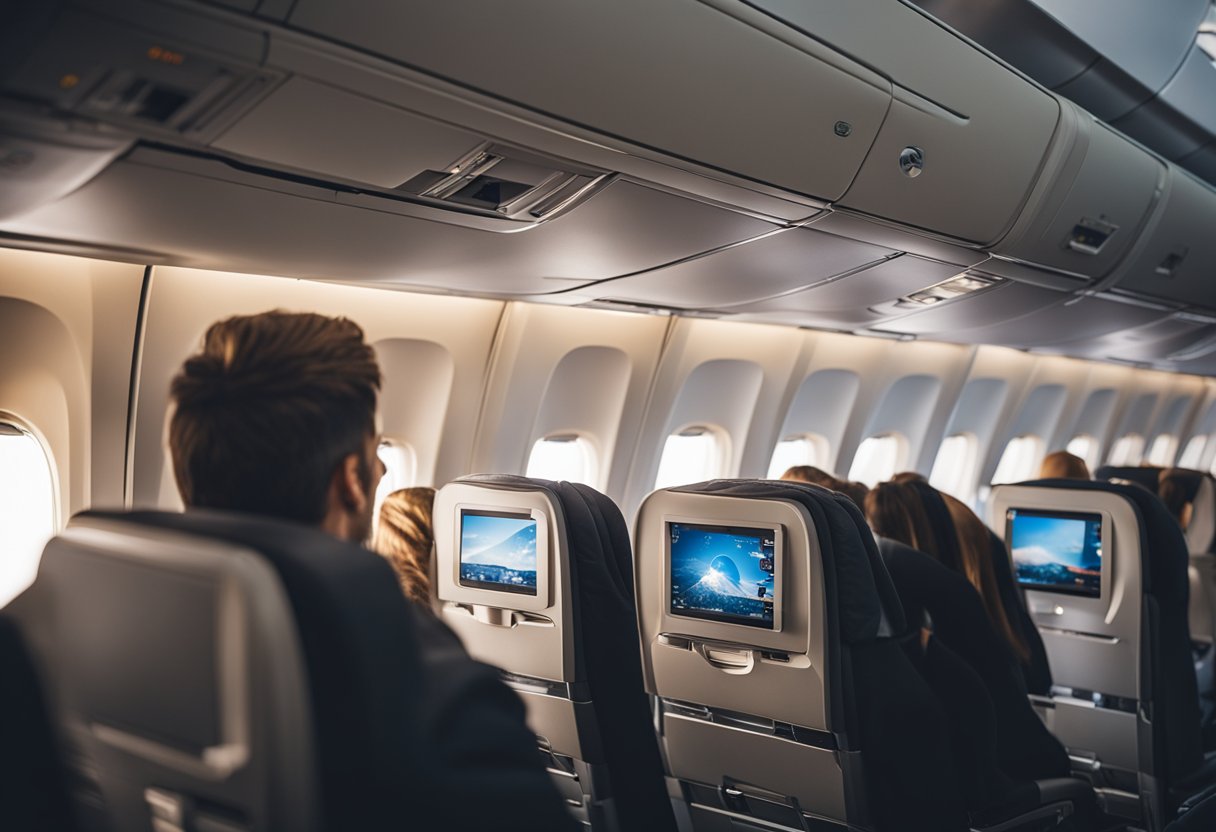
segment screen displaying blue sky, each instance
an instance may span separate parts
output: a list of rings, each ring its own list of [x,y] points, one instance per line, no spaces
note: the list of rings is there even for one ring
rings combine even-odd
[[[536,520],[529,517],[508,517],[462,512],[460,560],[462,564],[470,564],[494,566],[517,571],[534,572],[537,568]]]
[[[1011,547],[1014,560],[1020,566],[1056,564],[1088,570],[1100,570],[1101,564],[1100,516],[1092,519],[1042,515],[1015,512],[1012,520]]]

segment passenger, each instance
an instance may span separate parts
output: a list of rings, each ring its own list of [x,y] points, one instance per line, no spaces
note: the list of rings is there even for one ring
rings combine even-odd
[[[1203,477],[1201,473],[1185,469],[1167,468],[1160,471],[1158,477],[1158,496],[1184,531],[1189,527],[1193,516],[1194,506]]]
[[[179,490],[186,507],[222,509],[260,514],[310,525],[346,541],[363,542],[371,530],[375,485],[385,470],[377,457],[377,402],[382,378],[374,353],[357,324],[342,318],[277,311],[222,320],[207,330],[201,352],[187,359],[170,387],[174,407],[169,426],[169,446]],[[470,659],[452,632],[435,617],[411,612],[415,606],[403,601],[419,643],[426,675],[419,679],[421,708],[414,716],[424,735],[420,754],[431,763],[415,782],[401,783],[403,818],[419,828],[474,828],[574,830],[577,826],[540,762],[534,734],[527,728],[522,701],[499,680],[497,671]]]
[[[1041,463],[1038,475],[1038,479],[1067,479],[1088,480],[1092,479],[1088,466],[1083,459],[1067,451],[1062,450],[1049,453]]]
[[[993,570],[987,528],[968,510],[962,516],[967,533],[959,539],[948,501],[922,481],[905,477],[903,482],[878,484],[866,498],[866,513],[899,596],[910,616],[927,613],[934,636],[965,660],[983,680],[997,715],[997,752],[1003,771],[1014,779],[1036,779],[1068,776],[1068,755],[1033,712],[1028,700],[1023,663],[1030,653],[1002,606]],[[945,516],[945,525],[932,523],[924,503],[935,504]],[[957,558],[958,568],[951,567],[942,556],[943,548]],[[955,513],[966,507],[956,501]]]
[[[423,609],[431,611],[431,588],[430,571],[434,547],[432,516],[435,489],[427,487],[402,488],[389,494],[382,503],[370,547],[389,561],[395,569],[405,595]]]

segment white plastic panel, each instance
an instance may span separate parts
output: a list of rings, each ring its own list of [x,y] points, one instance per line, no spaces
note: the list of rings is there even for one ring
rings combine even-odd
[[[298,76],[289,80],[211,144],[217,149],[308,172],[373,184],[385,188],[395,188],[425,170],[445,170],[484,141],[482,137],[391,106]]]
[[[429,6],[423,15],[410,4],[362,0],[336,5],[326,0],[301,0],[294,8],[288,24],[387,57],[555,116],[699,163],[824,199],[836,199],[844,192],[865,155],[890,102],[889,85],[879,77],[784,26],[776,38],[703,3],[681,0],[658,4],[642,0],[590,3],[538,0],[505,4],[491,0]],[[833,128],[839,120],[851,124],[849,136],[839,137]],[[765,18],[739,4],[734,13],[761,21]]]
[[[450,224],[451,212],[369,195],[340,193],[234,170],[225,164],[153,151],[142,151],[115,165],[67,198],[6,224],[4,230],[46,237],[64,236],[90,243],[163,252],[179,264],[358,282],[380,282],[500,295],[546,293],[652,267],[766,233],[774,226],[755,218],[628,181],[616,181],[568,213],[518,233],[498,233]]]
[[[1038,185],[1015,228],[996,250],[1013,258],[1085,276],[1098,277],[1110,272],[1137,239],[1141,228],[1156,199],[1165,170],[1162,163],[1088,115],[1067,104],[1064,109],[1066,129],[1062,131]],[[1091,236],[1092,230],[1077,234],[1077,226],[1101,230],[1102,240]]]
[[[773,298],[881,260],[896,253],[888,249],[804,228],[796,228],[771,234],[760,239],[677,264],[598,285],[592,290],[597,297],[683,308],[718,308],[735,306],[766,298]]]

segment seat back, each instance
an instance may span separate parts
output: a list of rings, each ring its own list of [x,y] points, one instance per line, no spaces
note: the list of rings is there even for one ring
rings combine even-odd
[[[818,487],[789,482],[722,480],[654,492],[642,503],[635,529],[635,570],[646,689],[658,697],[661,734],[668,774],[678,783],[695,829],[963,829],[967,824],[950,753],[944,714],[894,637],[905,630],[902,611],[861,514],[846,499]]]
[[[1211,475],[1194,472],[1197,479],[1191,519],[1185,533],[1189,554],[1190,598],[1189,619],[1192,638],[1196,642],[1216,645],[1216,480]]]
[[[1091,771],[1111,802],[1122,795],[1137,795],[1140,810],[1162,826],[1169,787],[1196,769],[1201,761],[1198,698],[1187,627],[1187,554],[1181,531],[1158,498],[1137,484],[1047,480],[995,488],[990,502],[994,527],[1003,528],[1032,616],[1047,648],[1056,682],[1050,700],[1044,703],[1046,723],[1068,748],[1075,761]]]
[[[439,490],[434,507],[436,594],[441,616],[459,634],[471,655],[498,666],[527,705],[529,725],[538,736],[548,767],[575,814],[595,830],[670,829],[676,828],[648,703],[642,687],[632,576],[633,564],[627,528],[619,510],[610,499],[586,486],[510,476],[479,476],[459,479]]]
[[[411,714],[421,668],[410,615],[388,564],[370,552],[303,526],[228,513],[88,513],[75,517],[65,532],[48,544],[21,625],[47,683],[50,707],[71,764],[76,799],[87,813],[100,804],[105,829],[156,829],[370,828],[400,816],[402,801],[429,792]]]

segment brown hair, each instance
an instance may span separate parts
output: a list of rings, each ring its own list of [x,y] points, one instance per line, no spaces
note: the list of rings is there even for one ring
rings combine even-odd
[[[1185,531],[1191,520],[1189,508],[1196,498],[1203,475],[1195,471],[1177,468],[1165,468],[1158,473],[1158,495],[1176,521]]]
[[[864,502],[866,519],[876,534],[898,541],[931,555],[939,561],[943,559],[937,540],[918,494],[911,482],[882,482],[869,490]]]
[[[779,479],[786,481],[803,482],[824,487],[844,494],[860,509],[864,510],[864,500],[869,489],[863,483],[843,480],[813,466],[802,465],[789,468]]]
[[[941,493],[955,527],[960,547],[963,572],[980,596],[992,624],[1010,646],[1018,660],[1024,664],[1029,662],[1030,654],[1028,647],[1012,624],[1002,602],[994,570],[992,540],[990,531],[980,518],[962,502],[947,494]]]
[[[877,535],[896,540],[926,553],[944,565],[963,574],[977,591],[995,628],[1004,638],[1020,661],[1024,663],[1029,659],[1029,651],[1012,626],[1001,602],[993,568],[990,536],[987,527],[963,504],[952,497],[932,490],[942,499],[953,527],[954,541],[939,540],[925,505],[922,491],[932,488],[919,477],[902,476],[900,482],[881,483],[869,491],[865,503],[867,519]]]
[[[1088,480],[1092,478],[1087,465],[1083,459],[1067,451],[1060,450],[1050,453],[1041,462],[1038,476],[1042,479],[1069,479]]]
[[[364,448],[375,432],[375,415],[381,377],[373,350],[365,343],[362,329],[349,319],[274,311],[256,315],[231,317],[209,327],[200,352],[188,358],[171,384],[170,396],[175,405],[169,428],[169,444],[178,489],[186,506],[242,510],[316,525],[325,517],[327,492],[335,469],[349,454],[358,454],[366,483],[372,485]]]
[[[434,540],[432,518],[435,489],[428,487],[414,487],[397,490],[388,495],[381,506],[372,541],[371,548],[389,560],[396,572],[404,594],[411,600],[430,610],[430,570]]]

